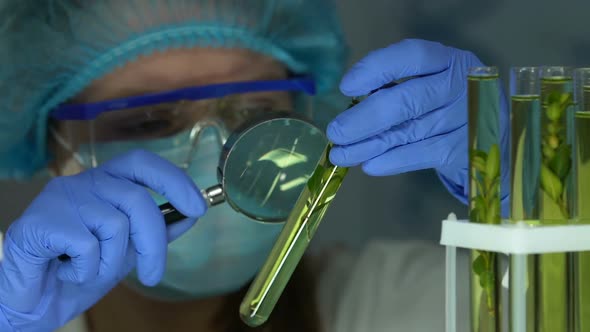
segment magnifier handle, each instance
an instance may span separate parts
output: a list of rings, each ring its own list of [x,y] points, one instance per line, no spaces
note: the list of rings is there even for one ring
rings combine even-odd
[[[201,191],[204,198],[207,203],[208,207],[211,207],[222,203],[225,201],[225,197],[222,186],[219,184]],[[170,203],[165,203],[161,205],[160,204],[159,208],[163,215],[165,220],[165,225],[170,225],[185,219],[188,218],[181,213]]]
[[[166,203],[159,206],[161,212],[164,217],[166,225],[170,225],[180,221],[186,219],[186,216],[185,216],[177,210],[176,209],[171,203]]]
[[[426,75],[418,75],[414,76],[411,76],[399,79],[399,80],[392,81],[383,85],[380,87],[369,92],[369,95],[371,95],[376,92],[380,90],[390,88],[410,80],[412,79],[419,78],[424,76]]]

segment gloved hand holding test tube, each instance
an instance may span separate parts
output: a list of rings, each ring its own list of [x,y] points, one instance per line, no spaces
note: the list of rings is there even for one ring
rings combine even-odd
[[[329,157],[332,144],[328,143],[312,175],[309,179],[306,186],[296,202],[294,207],[268,258],[249,289],[240,306],[240,316],[245,323],[253,327],[259,326],[266,322],[315,233],[318,227],[341,185],[348,171],[348,167],[339,167],[330,162]],[[389,83],[370,93],[371,94],[381,89],[392,87],[410,78]],[[359,102],[359,98],[353,98],[350,108]]]

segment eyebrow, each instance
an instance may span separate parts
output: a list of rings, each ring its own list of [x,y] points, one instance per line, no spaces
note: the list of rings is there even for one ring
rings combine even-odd
[[[111,93],[106,94],[105,98],[100,98],[103,100],[108,100],[133,97],[162,92],[169,91],[196,86],[204,86],[214,84],[236,82],[258,81],[265,80],[275,80],[288,78],[288,72],[284,75],[278,75],[273,72],[258,72],[258,73],[244,77],[239,77],[234,80],[229,79],[215,80],[212,76],[219,79],[219,75],[206,76],[194,81],[190,84],[181,85],[167,89],[158,88],[154,86],[142,85],[126,86]]]

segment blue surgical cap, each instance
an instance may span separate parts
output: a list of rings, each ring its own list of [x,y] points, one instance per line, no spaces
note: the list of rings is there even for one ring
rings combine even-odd
[[[0,5],[0,110],[0,178],[26,178],[45,168],[48,161],[47,141],[48,113],[54,108],[79,93],[94,80],[133,60],[139,56],[174,48],[203,47],[244,48],[270,56],[285,64],[294,74],[308,74],[315,78],[319,97],[329,95],[336,86],[345,64],[346,51],[333,4],[328,0],[137,0],[3,0]]]

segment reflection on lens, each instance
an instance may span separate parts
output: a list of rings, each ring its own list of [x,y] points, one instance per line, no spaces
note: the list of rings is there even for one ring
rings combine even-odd
[[[242,133],[232,146],[226,160],[223,175],[223,182],[227,200],[234,208],[256,220],[271,222],[280,222],[285,220],[292,209],[304,186],[314,169],[327,142],[325,135],[317,128],[302,120],[296,119],[280,118],[265,121],[253,127]]]

